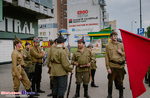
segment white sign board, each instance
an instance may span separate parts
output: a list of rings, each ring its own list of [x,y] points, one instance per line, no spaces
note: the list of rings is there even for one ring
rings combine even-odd
[[[67,6],[67,22],[68,30],[70,34],[69,39],[70,39],[69,42],[71,46],[77,47],[77,41],[78,39],[83,37],[83,36],[85,37],[86,45],[87,46],[90,42],[90,37],[88,36],[88,32],[96,32],[100,31],[100,6],[98,5],[94,5],[92,1],[93,0],[68,0],[67,3],[68,3]],[[84,1],[84,3],[84,4],[73,5],[73,6],[70,4],[77,2],[77,1],[81,3],[83,3],[83,2],[80,1]]]

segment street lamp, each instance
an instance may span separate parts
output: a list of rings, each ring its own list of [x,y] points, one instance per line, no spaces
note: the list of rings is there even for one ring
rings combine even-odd
[[[133,23],[138,23],[135,21],[131,21],[131,32],[133,32]]]

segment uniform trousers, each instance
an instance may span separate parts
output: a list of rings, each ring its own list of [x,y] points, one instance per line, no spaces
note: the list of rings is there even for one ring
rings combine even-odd
[[[67,89],[67,87],[68,75],[63,75],[65,76],[53,76],[54,85],[53,86],[52,91],[53,95],[64,96],[65,93]]]
[[[92,82],[96,81],[94,80],[96,69],[91,69],[91,70]]]
[[[81,72],[76,72],[75,77],[76,75],[76,84],[81,84],[83,81],[83,84],[88,85],[90,80],[90,75],[89,71],[85,71]]]
[[[18,79],[18,76],[14,75],[16,76],[13,75],[13,79],[14,87],[13,86],[14,90],[15,91],[19,91],[20,81],[21,81],[26,90],[29,90],[30,88],[30,82],[24,70],[21,72],[22,79]]]
[[[112,73],[110,74],[108,74],[108,86],[112,86],[113,82],[115,78],[118,80],[118,86],[123,86],[123,82],[124,76],[125,73],[124,68],[119,69],[117,68],[111,68]]]
[[[41,81],[42,69],[42,65],[37,63],[35,66],[35,72],[33,73],[32,82],[35,83],[40,83]]]

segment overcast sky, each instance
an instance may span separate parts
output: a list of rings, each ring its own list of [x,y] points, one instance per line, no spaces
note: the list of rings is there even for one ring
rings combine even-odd
[[[107,5],[106,8],[108,14],[109,12],[109,21],[111,21],[116,20],[117,24],[117,29],[121,28],[122,29],[129,31],[131,31],[131,22],[134,21],[138,22],[136,23],[133,22],[133,33],[137,33],[137,28],[141,27],[140,26],[140,0],[109,0],[105,0]],[[142,1],[141,5],[142,3],[142,26],[145,30],[146,31],[147,31],[146,27],[150,26],[150,0],[141,0]],[[117,32],[119,33],[119,29]]]

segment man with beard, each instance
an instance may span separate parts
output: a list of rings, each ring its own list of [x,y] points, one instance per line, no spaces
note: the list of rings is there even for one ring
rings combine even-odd
[[[124,98],[123,95],[123,84],[124,74],[125,70],[124,72],[125,60],[125,56],[123,44],[119,42],[117,42],[117,35],[118,35],[117,33],[113,31],[110,35],[111,37],[111,41],[106,45],[105,56],[106,67],[108,72],[108,94],[107,98],[112,98],[112,89],[113,81],[116,77],[118,81],[119,93],[119,98]]]
[[[31,44],[30,43],[26,41],[25,46],[24,50],[23,48],[22,50],[23,51],[21,51],[24,59],[25,65],[26,63],[25,71],[30,81],[31,81],[31,75],[30,77],[28,70],[29,72],[29,68],[30,68],[32,64],[30,52],[29,49],[30,51],[30,46]]]
[[[45,93],[45,91],[43,91],[40,89],[41,85],[40,84],[41,80],[42,68],[42,59],[44,56],[43,54],[42,56],[42,51],[39,47],[40,40],[36,37],[33,39],[34,46],[30,49],[31,58],[32,62],[33,67],[34,66],[33,70],[34,69],[32,80],[32,91],[34,91],[35,93],[35,84],[36,86],[36,92],[35,95],[38,96],[40,95],[37,93]]]
[[[76,67],[76,76],[75,74],[76,78],[76,93],[73,98],[76,98],[80,96],[80,85],[83,81],[84,93],[84,97],[88,98],[92,98],[88,95],[88,86],[90,78],[90,71],[91,73],[90,69],[91,71],[90,66],[92,62],[93,64],[94,60],[94,59],[92,55],[92,52],[84,46],[85,44],[84,37],[81,37],[83,38],[77,41],[78,43],[78,49],[74,52],[71,63],[75,65]]]

